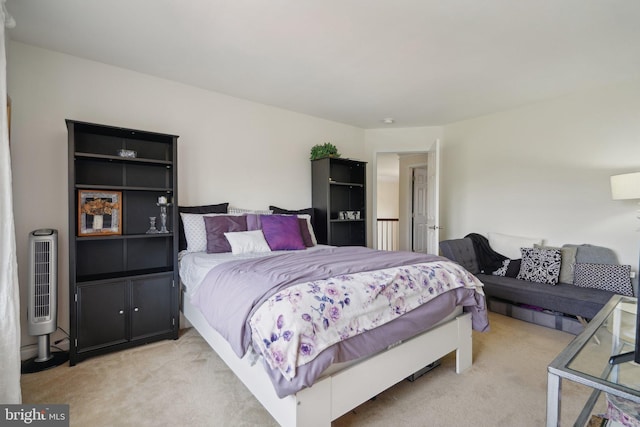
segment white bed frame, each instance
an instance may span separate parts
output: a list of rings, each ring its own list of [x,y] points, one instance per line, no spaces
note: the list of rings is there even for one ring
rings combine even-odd
[[[246,357],[239,359],[224,338],[211,328],[199,310],[190,304],[189,298],[183,298],[183,314],[202,336],[281,426],[302,426],[307,427],[320,426],[329,427],[332,421],[417,371],[455,350],[456,354],[456,372],[460,373],[470,367],[472,362],[472,328],[471,315],[466,312],[397,346],[372,356],[335,373],[319,378],[313,386],[281,399],[276,394],[273,386],[261,363],[250,364]]]

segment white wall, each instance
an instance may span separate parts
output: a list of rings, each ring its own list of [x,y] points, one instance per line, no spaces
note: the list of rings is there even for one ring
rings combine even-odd
[[[376,157],[377,168],[376,173],[376,182],[377,188],[376,195],[377,199],[376,208],[377,218],[398,218],[399,202],[399,159],[397,153],[379,153]]]
[[[472,232],[484,234],[491,231],[523,236],[542,237],[551,245],[590,243],[613,248],[622,263],[630,264],[637,270],[640,243],[639,222],[635,217],[636,201],[615,201],[611,199],[609,180],[610,175],[640,170],[640,81],[575,94],[487,116],[445,126],[441,168],[441,217],[444,228],[441,238],[458,238]]]
[[[392,177],[386,176],[384,177],[378,177],[377,182],[377,206],[376,208],[377,218],[398,218],[399,206],[399,177]]]
[[[229,202],[236,207],[264,209],[271,203],[289,209],[310,207],[311,201],[311,185],[309,152],[312,145],[331,140],[345,157],[364,158],[364,133],[361,129],[239,99],[122,69],[10,41],[8,53],[8,92],[12,99],[11,149],[19,272],[21,287],[23,344],[36,341],[25,333],[28,234],[34,229],[47,227],[59,229],[59,326],[68,330],[67,143],[65,118],[179,135],[178,146],[179,203],[183,205]]]

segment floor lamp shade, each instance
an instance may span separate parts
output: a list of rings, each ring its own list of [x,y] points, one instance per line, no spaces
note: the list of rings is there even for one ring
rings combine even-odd
[[[611,176],[611,187],[612,197],[614,200],[633,199],[640,199],[640,171],[635,173],[631,173]]]

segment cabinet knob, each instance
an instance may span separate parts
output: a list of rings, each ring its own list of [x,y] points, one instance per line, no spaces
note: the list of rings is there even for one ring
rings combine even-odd
[[[137,308],[136,306],[134,309],[134,312],[138,312],[139,310],[138,306]]]
[[[124,310],[119,310],[119,313],[117,313],[121,315],[124,314]]]

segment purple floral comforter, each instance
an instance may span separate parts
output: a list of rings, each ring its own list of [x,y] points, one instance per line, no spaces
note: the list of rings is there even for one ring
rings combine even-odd
[[[254,348],[263,355],[271,368],[279,370],[285,378],[291,380],[295,376],[297,367],[312,361],[325,349],[332,345],[387,323],[432,300],[444,292],[461,287],[480,289],[482,284],[458,265],[447,261],[432,261],[432,262],[336,276],[332,278],[301,283],[287,288],[273,295],[255,311],[250,320]]]
[[[471,312],[474,330],[489,330],[484,298],[480,284],[474,276],[444,258],[416,253],[379,251],[361,247],[339,247],[312,251],[296,252],[262,258],[227,262],[211,269],[192,297],[192,303],[199,308],[211,326],[227,340],[236,354],[242,358],[251,345],[251,328],[249,322],[255,312],[271,297],[294,285],[318,281],[361,272],[370,272],[404,266],[435,262],[456,267],[457,280],[465,284],[434,298],[431,303],[419,306],[393,321],[361,334],[349,338],[321,352],[315,360],[300,367],[295,378],[287,378],[277,369],[268,369],[278,395],[282,397],[312,384],[325,368],[332,363],[354,359],[378,351],[399,340],[406,339],[429,327],[450,312],[455,305],[461,305]],[[276,316],[275,324],[276,330],[278,321]]]

